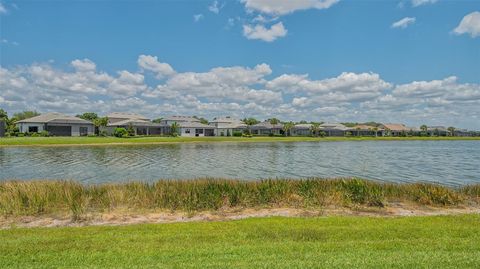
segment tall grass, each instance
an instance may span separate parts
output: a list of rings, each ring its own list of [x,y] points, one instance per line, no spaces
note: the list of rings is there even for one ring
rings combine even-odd
[[[116,184],[85,185],[72,181],[8,181],[0,183],[0,214],[4,216],[19,216],[64,213],[71,215],[74,220],[86,213],[104,212],[117,209],[138,210],[152,210],[152,209],[189,211],[216,210],[223,208],[269,207],[322,207],[332,205],[346,207],[359,205],[381,207],[392,201],[407,201],[421,205],[450,206],[480,201],[480,185],[473,185],[459,189],[455,189],[437,185],[420,183],[412,184],[389,184],[357,179],[327,179],[313,178],[300,180],[288,179],[269,179],[257,181],[248,181],[220,179],[174,180],[164,180],[153,183],[135,182]]]

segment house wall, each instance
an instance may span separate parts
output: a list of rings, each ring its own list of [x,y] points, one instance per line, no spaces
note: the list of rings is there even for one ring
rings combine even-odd
[[[196,133],[196,129],[204,129],[202,128],[189,128],[181,127],[180,130],[180,136],[193,137],[197,136]],[[200,136],[204,136],[205,132],[203,130],[203,133],[197,135],[200,137]]]
[[[38,132],[40,132],[44,131],[44,124],[42,123],[17,123],[16,125],[21,133],[24,133],[29,131],[29,127],[36,127],[38,128]]]

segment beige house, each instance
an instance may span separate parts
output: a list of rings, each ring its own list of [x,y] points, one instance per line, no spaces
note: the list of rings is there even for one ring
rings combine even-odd
[[[49,135],[56,136],[85,136],[94,134],[94,126],[92,122],[76,117],[62,114],[60,113],[46,113],[27,119],[21,120],[16,122],[16,125],[21,133],[29,132],[30,133],[38,133],[44,131],[48,131]]]
[[[400,136],[408,133],[411,129],[407,127],[403,124],[395,123],[389,123],[385,124],[382,124],[380,127],[384,130],[383,132],[383,136]]]

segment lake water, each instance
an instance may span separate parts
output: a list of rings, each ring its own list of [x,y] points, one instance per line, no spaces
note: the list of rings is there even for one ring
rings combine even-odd
[[[274,178],[337,177],[358,177],[393,182],[434,182],[452,186],[475,183],[480,183],[480,141],[349,141],[345,142],[249,143],[192,143],[163,145],[54,147],[10,147],[0,148],[0,180],[13,179],[72,179],[87,183],[97,183],[135,180],[154,181],[160,179],[188,179],[202,177],[214,177],[248,179]]]

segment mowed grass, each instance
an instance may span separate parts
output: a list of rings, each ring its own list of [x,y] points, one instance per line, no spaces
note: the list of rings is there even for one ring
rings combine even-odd
[[[323,137],[325,138],[317,137],[238,137],[136,137],[128,138],[106,137],[11,137],[9,138],[0,138],[0,146],[11,146],[58,145],[80,145],[125,144],[144,144],[167,143],[220,142],[301,142],[356,141],[385,141],[408,140],[480,140],[480,137]]]
[[[0,268],[7,268],[480,268],[480,215],[460,215],[454,216],[378,218],[372,217],[281,218],[264,218],[222,222],[202,222],[121,226],[98,226],[67,228],[52,228],[10,229],[0,231]]]

